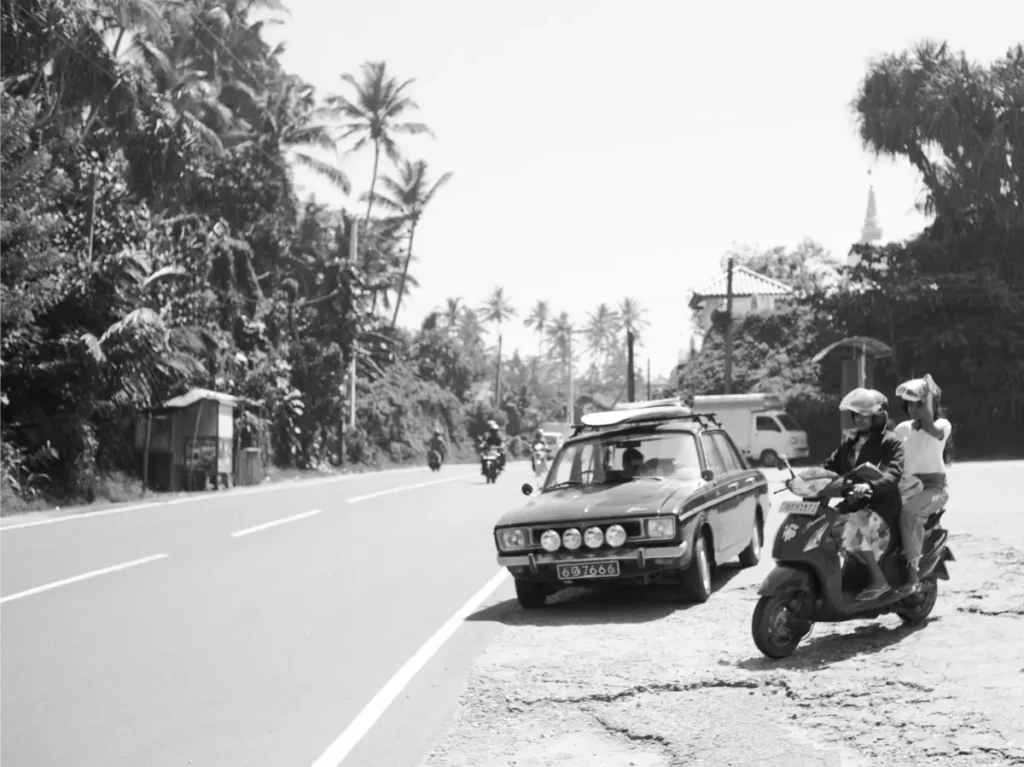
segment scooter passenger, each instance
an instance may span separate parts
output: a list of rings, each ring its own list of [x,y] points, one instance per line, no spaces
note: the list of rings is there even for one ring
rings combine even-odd
[[[844,551],[867,567],[871,580],[870,585],[856,596],[857,601],[875,600],[891,589],[880,567],[879,560],[890,544],[892,531],[898,530],[902,504],[899,483],[904,471],[904,450],[902,440],[886,429],[888,400],[882,393],[871,389],[858,388],[845,395],[838,409],[852,413],[854,433],[846,437],[823,465],[823,469],[843,475],[862,463],[871,462],[885,475],[875,482],[858,482],[852,489],[852,498],[842,502],[838,508],[844,512],[841,545]]]
[[[948,420],[940,417],[941,390],[929,374],[921,378],[907,381],[897,386],[896,395],[901,399],[902,409],[909,418],[896,426],[894,432],[903,442],[905,454],[905,474],[901,483],[903,505],[900,517],[903,547],[909,574],[908,583],[900,589],[901,593],[910,594],[920,590],[919,566],[924,540],[924,525],[929,517],[943,508],[949,499],[946,470],[945,450],[952,428]]]

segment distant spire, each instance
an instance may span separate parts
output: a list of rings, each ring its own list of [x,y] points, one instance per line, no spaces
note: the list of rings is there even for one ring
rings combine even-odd
[[[882,236],[882,230],[878,224],[875,192],[872,184],[869,189],[866,215],[861,235],[861,242],[867,244],[873,243],[879,241]],[[869,169],[868,173],[870,178],[871,173]]]

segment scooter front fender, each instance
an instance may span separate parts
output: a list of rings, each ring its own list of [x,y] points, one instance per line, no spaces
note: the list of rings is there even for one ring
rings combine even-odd
[[[809,568],[786,565],[777,565],[774,569],[768,574],[758,590],[759,596],[771,596],[786,590],[813,590],[816,579],[814,573]]]

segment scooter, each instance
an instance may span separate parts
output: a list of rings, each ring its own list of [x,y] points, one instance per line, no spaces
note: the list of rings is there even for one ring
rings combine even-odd
[[[496,482],[496,478],[500,472],[500,451],[494,447],[489,447],[483,454],[483,466],[485,478],[488,484]]]
[[[547,475],[548,468],[547,448],[543,443],[537,442],[532,449],[532,453],[535,476],[539,479]]]
[[[442,464],[442,458],[439,451],[432,449],[428,451],[427,458],[428,467],[433,471],[439,471]]]
[[[755,644],[764,655],[776,659],[790,656],[815,623],[870,619],[893,612],[909,623],[923,622],[932,612],[938,596],[938,580],[949,580],[946,562],[956,560],[946,543],[948,532],[938,524],[946,509],[933,514],[926,522],[922,557],[919,568],[921,590],[905,597],[891,590],[870,601],[856,601],[855,596],[870,583],[866,567],[841,551],[839,533],[842,529],[843,514],[829,504],[831,500],[850,497],[854,484],[882,477],[880,470],[870,463],[862,464],[843,477],[827,471],[827,476],[811,479],[796,476],[785,457],[781,455],[778,467],[789,469],[790,475],[785,487],[803,500],[782,502],[780,510],[786,517],[775,538],[772,555],[777,564],[763,582],[758,592],[760,596],[752,617],[752,633]],[[907,582],[908,573],[903,553],[889,547],[878,563],[889,583],[898,585]]]

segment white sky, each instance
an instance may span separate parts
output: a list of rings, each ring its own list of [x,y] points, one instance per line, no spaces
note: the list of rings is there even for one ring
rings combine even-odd
[[[292,15],[266,37],[287,43],[284,65],[316,86],[319,93],[348,92],[340,73],[357,73],[362,61],[383,59],[398,78],[416,78],[411,93],[438,139],[403,139],[408,156],[427,159],[435,174],[455,172],[417,229],[413,270],[421,285],[404,303],[399,323],[412,326],[451,295],[477,307],[496,284],[503,285],[521,314],[505,331],[505,346],[534,352],[537,339],[520,322],[539,297],[580,323],[597,304],[633,296],[649,309],[650,327],[637,363],[650,356],[655,377],[669,373],[689,336],[688,295],[715,277],[720,257],[732,243],[787,247],[811,236],[842,260],[863,224],[871,168],[885,240],[911,237],[927,223],[914,209],[922,188],[910,165],[878,161],[861,149],[850,105],[870,58],[934,36],[986,63],[1024,37],[1024,1],[911,2],[733,2],[720,5],[642,0],[519,0],[502,3],[473,0],[380,0],[364,3],[286,0]],[[357,194],[369,188],[371,152],[345,160]],[[322,201],[345,203],[341,194],[301,173],[298,180]]]

